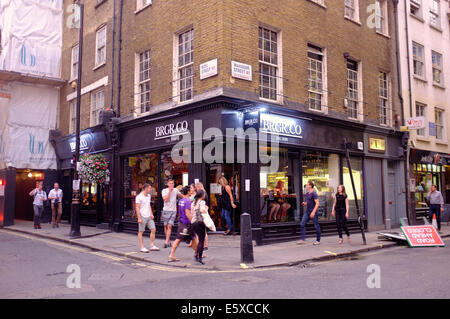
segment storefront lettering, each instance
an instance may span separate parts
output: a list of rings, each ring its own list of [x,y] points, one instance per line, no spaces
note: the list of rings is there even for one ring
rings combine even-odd
[[[261,125],[260,127],[263,132],[273,133],[290,137],[302,138],[302,126],[292,121],[286,120],[281,119],[283,118],[265,116],[261,115]]]
[[[155,132],[155,139],[179,135],[181,135],[187,132],[188,132],[188,128],[189,126],[187,121],[183,121],[175,124],[172,123],[167,125],[156,127]]]

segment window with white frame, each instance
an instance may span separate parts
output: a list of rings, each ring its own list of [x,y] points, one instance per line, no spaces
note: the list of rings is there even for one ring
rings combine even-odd
[[[95,65],[96,67],[102,65],[106,63],[106,26],[102,26],[96,33],[96,44],[95,61]]]
[[[152,0],[137,0],[136,6],[136,10],[140,10],[152,4]]]
[[[358,62],[348,59],[347,62],[347,105],[348,117],[352,119],[359,119],[360,104],[359,99],[360,92],[359,81],[359,77]]]
[[[444,110],[443,110],[439,108],[435,108],[435,121],[436,135],[436,139],[443,140],[444,138]]]
[[[389,77],[388,73],[381,71],[379,73],[379,102],[380,120],[380,124],[385,125],[390,125],[390,112],[389,89]]]
[[[150,50],[148,50],[143,52],[138,55],[137,64],[138,64],[136,70],[138,72],[137,77],[137,89],[138,91],[136,95],[138,98],[138,109],[140,113],[144,113],[150,111],[151,86],[150,77]]]
[[[443,74],[442,59],[442,55],[434,51],[432,51],[432,67],[433,79],[433,83],[441,85],[443,84]]]
[[[278,101],[278,78],[279,74],[278,59],[278,33],[263,27],[259,27],[259,73],[260,77],[259,90],[259,94],[260,98]]]
[[[308,81],[309,85],[308,88],[308,101],[310,109],[315,110],[322,111],[325,103],[324,98],[324,81],[325,83],[324,56],[323,49],[308,43]]]
[[[421,0],[411,0],[409,1],[410,5],[410,14],[412,14],[414,16],[421,18],[422,16],[422,11]]]
[[[359,22],[359,0],[345,0],[344,4],[345,6],[344,16],[349,19]]]
[[[178,89],[179,101],[182,102],[187,101],[193,99],[194,63],[194,31],[195,30],[191,29],[178,35],[178,82],[179,80]]]
[[[425,78],[425,73],[424,54],[424,47],[421,45],[417,43],[413,42],[413,61],[414,75],[424,78]]]
[[[78,75],[78,71],[79,55],[79,48],[77,44],[76,46],[72,47],[71,62],[71,80],[73,80],[77,79]]]
[[[418,102],[416,102],[416,117],[423,117],[427,118],[426,113],[426,105]],[[420,136],[424,136],[426,135],[426,131],[425,128],[423,128],[417,130],[417,135]]]
[[[388,15],[387,0],[377,0],[376,3],[375,18],[376,16],[376,31],[381,34],[388,35]]]
[[[431,1],[430,8],[430,24],[435,27],[440,28],[440,0],[429,0]]]
[[[70,114],[69,133],[71,134],[75,132],[76,128],[76,111],[77,99],[74,99],[69,102]]]
[[[104,90],[102,90],[95,92],[91,93],[91,126],[95,126],[101,123],[99,120],[100,111],[104,109],[104,104],[105,106],[104,99]]]

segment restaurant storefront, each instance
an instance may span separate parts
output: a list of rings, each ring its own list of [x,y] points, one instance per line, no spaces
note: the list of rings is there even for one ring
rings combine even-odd
[[[358,123],[347,123],[272,106],[262,108],[246,107],[237,102],[219,99],[208,104],[191,108],[184,111],[167,111],[154,116],[142,117],[119,124],[120,146],[116,161],[120,164],[120,179],[114,192],[119,195],[117,218],[120,230],[132,232],[137,231],[137,219],[135,215],[135,198],[144,183],[152,183],[152,207],[155,214],[158,233],[162,234],[161,212],[163,203],[160,193],[169,178],[174,179],[176,188],[202,181],[208,194],[210,212],[218,230],[225,230],[221,215],[220,196],[221,188],[217,181],[222,175],[229,181],[237,207],[232,213],[234,228],[238,233],[240,216],[244,211],[251,215],[255,238],[261,243],[297,238],[299,233],[299,222],[303,212],[302,200],[306,183],[313,180],[320,200],[319,219],[324,232],[335,232],[335,222],[331,215],[334,198],[338,185],[342,184],[346,187],[350,202],[349,226],[354,231],[358,231],[356,204],[357,199],[361,213],[367,218],[366,211],[367,206],[365,177],[366,135],[368,130],[365,125]],[[355,186],[355,193],[351,185],[350,172],[345,154],[344,137],[349,145],[350,160]],[[400,163],[403,158],[389,154]],[[377,186],[384,194],[384,183]],[[313,231],[312,225],[308,225],[307,232]],[[401,136],[392,136],[400,142]]]

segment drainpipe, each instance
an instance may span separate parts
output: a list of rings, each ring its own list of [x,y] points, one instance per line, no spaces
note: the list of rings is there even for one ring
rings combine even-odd
[[[122,88],[121,81],[121,63],[122,53],[121,55],[122,49],[122,33],[123,17],[122,19],[123,11],[123,0],[120,0],[119,13],[119,37],[118,58],[118,90],[117,111],[117,117],[119,117],[120,119],[121,113],[121,86]]]
[[[113,14],[112,35],[112,61],[111,82],[111,96],[110,101],[111,109],[114,113],[114,95],[115,75],[115,47],[116,27],[116,0],[114,0],[113,3]]]

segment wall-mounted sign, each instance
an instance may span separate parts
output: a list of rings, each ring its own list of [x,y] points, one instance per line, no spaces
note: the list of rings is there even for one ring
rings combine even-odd
[[[301,120],[284,116],[281,116],[268,113],[260,113],[260,132],[263,132],[282,136],[302,139],[304,137],[302,136],[303,130]]]
[[[384,153],[386,152],[386,139],[382,137],[369,137],[369,151],[373,152]]]
[[[357,142],[357,146],[358,150],[363,151],[364,151],[364,143],[362,142]]]
[[[422,129],[426,127],[426,121],[425,117],[414,117],[406,120],[406,124],[409,129]]]
[[[243,80],[252,81],[252,66],[250,65],[234,61],[231,61],[232,75],[232,77],[241,79]]]
[[[429,122],[429,134],[430,136],[434,136],[436,135],[436,131],[435,124],[434,122]]]
[[[82,153],[89,150],[93,145],[93,136],[90,134],[92,133],[87,133],[80,136],[80,153]],[[76,142],[75,138],[72,138],[69,143],[71,150],[72,153],[75,153],[76,146]]]
[[[167,125],[159,126],[155,128],[155,140],[174,137],[186,134],[190,133],[189,132],[189,125],[187,121],[180,121],[180,122],[168,124]]]
[[[200,80],[201,80],[214,76],[218,74],[218,60],[216,59],[209,61],[200,65]]]

